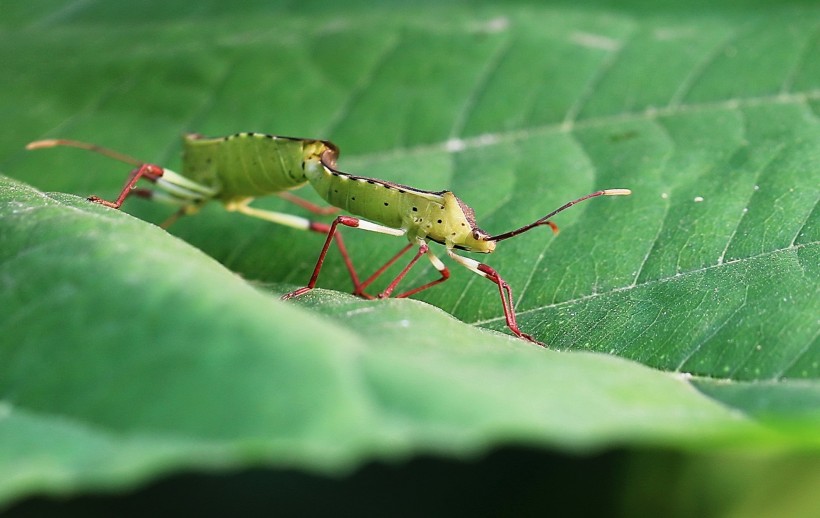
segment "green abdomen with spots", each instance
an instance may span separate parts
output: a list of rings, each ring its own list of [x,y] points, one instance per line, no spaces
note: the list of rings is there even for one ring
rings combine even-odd
[[[440,196],[435,193],[423,193],[407,187],[374,179],[349,175],[319,166],[307,168],[308,179],[318,194],[330,204],[371,221],[396,229],[403,228],[411,230],[415,222],[424,219],[443,206]]]

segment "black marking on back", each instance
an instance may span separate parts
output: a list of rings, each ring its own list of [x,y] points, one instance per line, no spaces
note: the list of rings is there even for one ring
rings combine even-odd
[[[333,175],[352,180],[366,182],[372,184],[380,185],[388,189],[393,188],[397,189],[400,193],[404,194],[408,192],[413,193],[426,194],[440,196],[447,192],[446,190],[440,191],[429,191],[415,188],[401,184],[373,178],[349,174],[336,169],[328,163],[327,163],[323,154],[321,161],[325,169]]]
[[[233,134],[222,137],[221,140],[226,141],[236,138],[254,137],[275,140],[285,140],[303,143],[312,143],[319,142],[323,144],[332,151],[335,156],[338,156],[339,152],[338,146],[329,141],[308,138],[281,136],[258,132],[238,132]],[[208,137],[204,137],[198,134],[190,134],[195,136],[196,139],[205,139]],[[214,137],[215,139],[220,137]]]

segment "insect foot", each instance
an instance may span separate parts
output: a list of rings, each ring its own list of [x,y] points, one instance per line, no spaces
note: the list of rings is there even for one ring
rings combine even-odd
[[[281,296],[280,300],[288,300],[292,298],[298,297],[312,290],[312,287],[303,287]]]
[[[512,289],[508,283],[501,277],[495,269],[483,263],[478,263],[476,268],[477,272],[498,286],[506,322],[507,326],[513,334],[521,338],[546,348],[547,345],[537,340],[530,335],[522,332],[517,325],[514,307]]]
[[[282,300],[286,300],[303,295],[315,287],[320,272],[330,245],[337,236],[337,228],[339,224],[351,227],[359,227],[361,222],[358,218],[347,216],[338,216],[331,225],[327,233],[327,237],[308,285],[298,289],[281,297]],[[359,290],[360,284],[355,276],[353,277],[355,289]],[[346,258],[346,252],[342,246],[341,251]]]

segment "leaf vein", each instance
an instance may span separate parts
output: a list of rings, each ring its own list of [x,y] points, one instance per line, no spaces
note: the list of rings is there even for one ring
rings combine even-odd
[[[772,376],[772,381],[783,381],[788,378],[783,377],[796,363],[809,352],[817,342],[820,337],[820,328],[818,328],[814,335],[798,353],[794,355],[794,358],[789,362],[778,372]]]
[[[636,285],[630,285],[616,288],[606,291],[594,293],[556,303],[552,303],[518,312],[517,316],[538,312],[548,308],[557,308],[563,306],[594,299],[634,289],[638,287],[649,286],[669,282],[680,277],[685,277],[710,271],[716,268],[724,267],[735,264],[759,259],[777,254],[795,252],[801,249],[810,247],[820,245],[820,241],[814,241],[806,243],[798,244],[793,246],[759,253],[719,264],[711,265],[684,272],[681,272],[669,277],[653,279],[647,281]],[[496,317],[489,319],[469,322],[474,325],[481,325],[502,320],[504,317]]]
[[[350,112],[355,102],[363,96],[365,91],[372,85],[380,72],[389,62],[391,57],[396,51],[402,42],[402,34],[400,33],[387,41],[371,69],[361,76],[336,112],[329,117],[326,126],[320,133],[326,135],[332,135],[335,130],[340,126]]]
[[[794,65],[790,71],[786,74],[781,87],[781,93],[786,94],[790,91],[798,74],[803,68],[811,54],[812,42],[816,33],[820,31],[820,27],[815,27],[809,34],[804,43],[798,52]]]
[[[623,54],[623,50],[627,45],[630,38],[618,45],[606,55],[606,56],[601,62],[589,81],[575,101],[569,106],[560,126],[564,131],[568,131],[575,127],[578,117],[583,108],[596,92],[598,87],[603,81],[605,77],[614,67],[619,59]]]
[[[726,245],[717,260],[718,264],[722,264],[725,258],[725,256],[736,236],[741,224],[747,216],[747,212],[742,212],[727,240]],[[772,154],[755,172],[755,179],[754,184],[757,185],[758,181],[766,167],[773,162],[782,153],[785,148],[784,143],[779,143]],[[757,191],[753,188],[747,196],[745,205],[747,208]],[[794,246],[794,240],[791,241],[790,246]]]
[[[541,125],[466,138],[461,141],[462,145],[456,150],[452,149],[450,140],[403,147],[395,147],[385,150],[348,156],[360,162],[378,161],[445,151],[453,152],[515,142],[546,134],[559,133],[571,133],[576,129],[593,128],[638,121],[648,121],[677,115],[683,113],[694,113],[706,111],[737,110],[742,108],[780,104],[806,104],[810,101],[820,100],[820,89],[813,89],[790,94],[775,94],[763,96],[686,104],[658,109],[652,108],[640,111],[626,112],[618,114],[587,118],[573,123],[570,128],[564,122]]]
[[[681,82],[679,86],[672,95],[667,104],[667,108],[675,108],[680,106],[685,98],[692,90],[699,80],[707,70],[728,47],[732,42],[737,40],[745,30],[741,29],[727,35],[727,37],[719,42],[711,51],[707,52],[701,60],[692,67],[689,73]]]
[[[505,39],[502,43],[490,56],[479,75],[472,90],[467,96],[461,108],[454,118],[454,121],[450,133],[450,138],[454,140],[459,138],[463,132],[464,127],[478,100],[486,90],[492,78],[498,71],[504,59],[509,53],[512,47],[512,43],[510,39]]]

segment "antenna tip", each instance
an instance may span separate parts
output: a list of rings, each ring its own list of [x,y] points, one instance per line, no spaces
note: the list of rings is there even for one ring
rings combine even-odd
[[[57,139],[45,139],[32,142],[26,145],[25,149],[30,150],[34,150],[44,148],[59,146],[61,143],[61,141]]]
[[[629,189],[624,189],[618,188],[620,189],[608,189],[603,191],[603,195],[607,196],[628,195],[629,195],[633,192]]]

